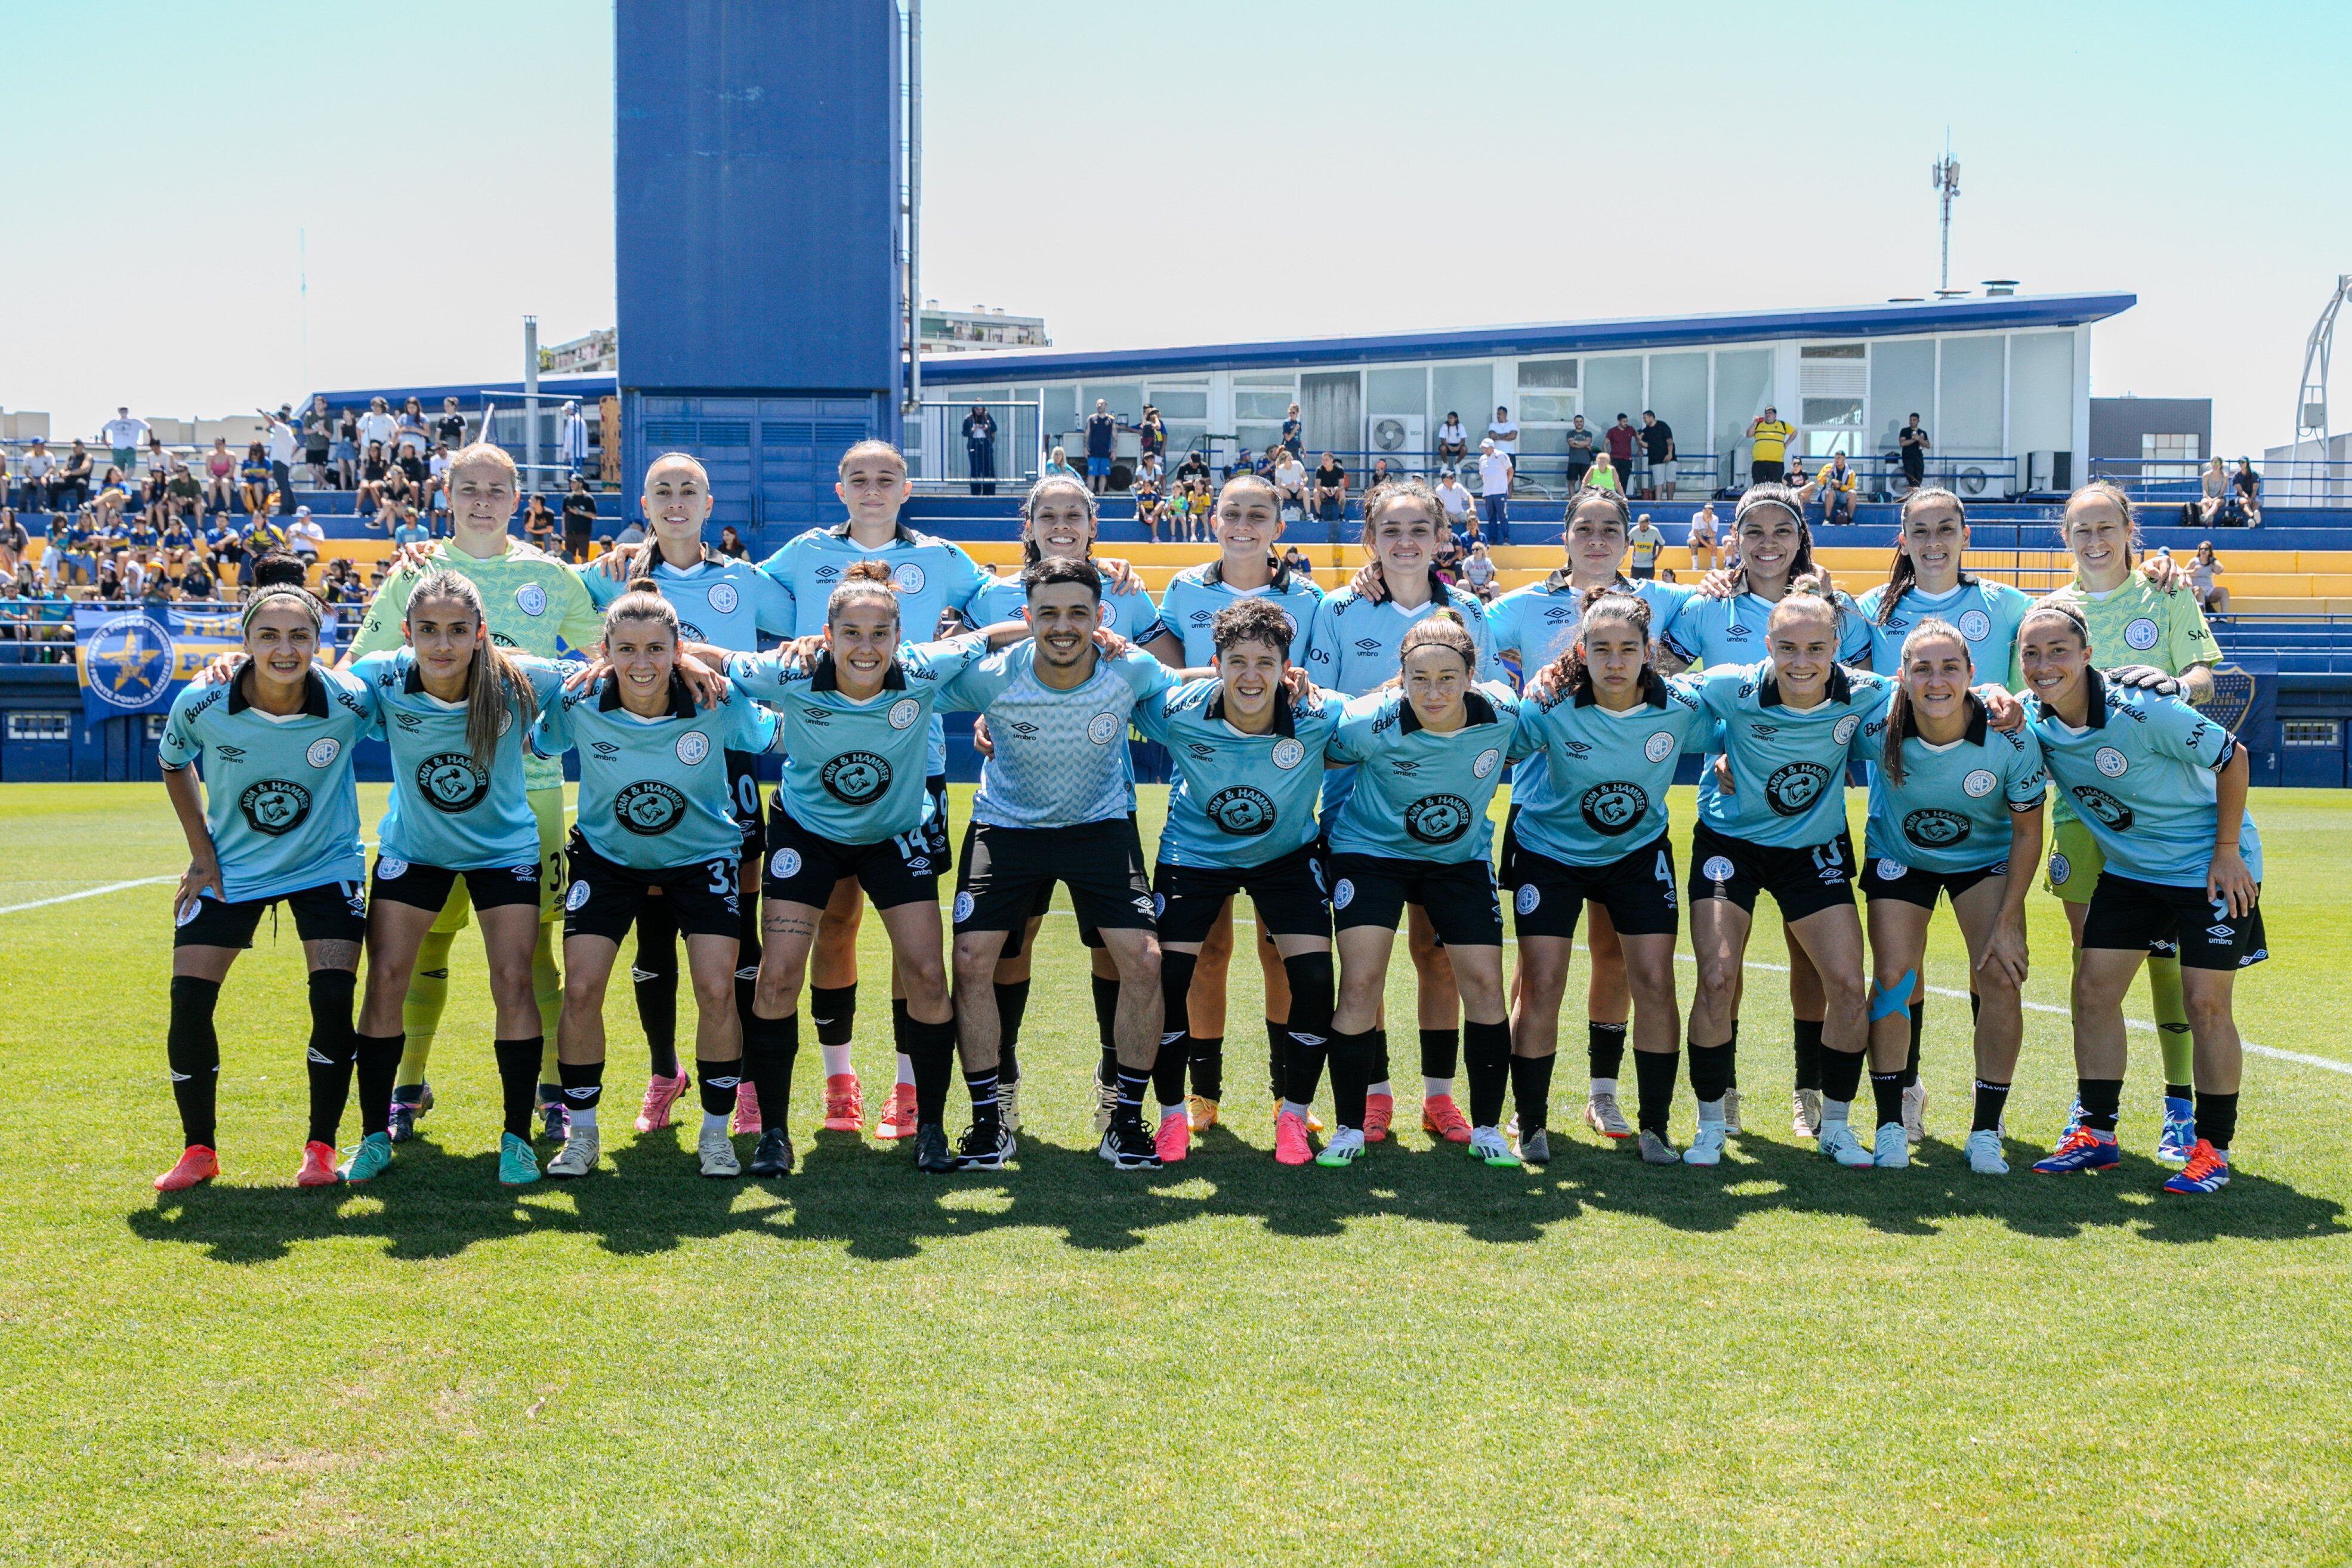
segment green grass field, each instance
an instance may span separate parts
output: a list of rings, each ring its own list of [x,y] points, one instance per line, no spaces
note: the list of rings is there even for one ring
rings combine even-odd
[[[2029,1013],[2008,1179],[1968,1173],[1966,1004],[1930,1003],[1928,1144],[1908,1173],[1840,1172],[1786,1131],[1787,1006],[1777,973],[1750,977],[1741,1067],[1750,1131],[1718,1172],[1650,1168],[1580,1130],[1580,963],[1555,1089],[1555,1163],[1542,1173],[1491,1171],[1412,1131],[1349,1172],[1274,1165],[1252,966],[1234,982],[1227,1127],[1161,1174],[1118,1175],[1091,1152],[1092,1014],[1068,923],[1049,924],[1024,1047],[1026,1132],[1017,1173],[920,1180],[905,1148],[814,1131],[820,1065],[804,1047],[794,1119],[803,1167],[782,1184],[698,1180],[688,1132],[629,1133],[644,1059],[625,986],[615,990],[605,1174],[510,1195],[493,1184],[497,1100],[478,946],[463,940],[434,1075],[441,1103],[386,1179],[362,1191],[294,1189],[303,1099],[301,966],[290,923],[247,956],[223,994],[222,1183],[165,1200],[147,1186],[178,1146],[164,1066],[169,880],[25,909],[107,883],[171,877],[185,858],[159,787],[0,787],[0,947],[7,986],[0,1137],[0,1560],[99,1563],[1026,1562],[2315,1563],[2352,1558],[2351,1073],[2266,1057],[2249,1059],[2234,1184],[2217,1198],[2158,1198],[2153,1038],[2136,1033],[2121,1174],[2060,1183],[2021,1169],[2061,1119],[2073,1078],[2063,1016]],[[2242,978],[2238,1016],[2250,1040],[2352,1068],[2348,794],[2258,792],[2273,961]],[[2034,1001],[2064,1000],[2064,924],[2053,901],[2034,896]],[[869,984],[857,1035],[870,1107],[889,1080],[887,1004]],[[1956,987],[1964,967],[1945,920],[1928,979]],[[887,972],[878,922],[867,921],[868,976]],[[1782,957],[1768,915],[1752,957]],[[1391,1014],[1412,1015],[1402,961]]]

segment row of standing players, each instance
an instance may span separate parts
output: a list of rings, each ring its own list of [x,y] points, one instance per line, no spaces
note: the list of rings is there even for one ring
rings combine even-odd
[[[1047,480],[1028,499],[1023,583],[991,583],[957,547],[902,528],[904,464],[877,442],[843,458],[845,524],[806,533],[757,569],[702,551],[709,486],[690,458],[659,458],[646,476],[649,558],[578,574],[506,539],[513,476],[487,447],[457,466],[457,538],[394,572],[339,675],[310,668],[296,595],[260,595],[247,610],[247,663],[175,706],[163,756],[193,853],[175,955],[170,1055],[188,1146],[166,1189],[212,1174],[213,1000],[264,907],[289,900],[312,964],[312,1119],[301,1181],[367,1180],[431,1101],[424,1076],[452,932],[481,912],[507,1107],[500,1179],[532,1180],[531,1114],[564,1141],[548,1173],[580,1175],[597,1163],[604,986],[631,924],[655,1068],[637,1125],[660,1126],[688,1075],[660,1055],[661,932],[683,934],[696,1001],[703,1170],[737,1174],[729,1117],[754,1119],[756,1175],[792,1168],[784,1112],[806,976],[826,1063],[826,1126],[862,1126],[840,960],[869,900],[891,933],[899,1079],[882,1122],[929,1172],[1003,1165],[1018,1131],[1017,1036],[1038,923],[1055,880],[1067,884],[1096,960],[1104,1156],[1121,1168],[1159,1164],[1218,1112],[1223,964],[1234,893],[1253,895],[1266,986],[1278,1160],[1349,1163],[1393,1115],[1380,1002],[1400,911],[1418,973],[1425,1129],[1496,1164],[1548,1160],[1546,1102],[1571,938],[1589,907],[1589,1124],[1630,1138],[1615,1089],[1631,1012],[1643,1157],[1711,1164],[1739,1125],[1734,1059],[1741,960],[1757,893],[1772,892],[1790,935],[1798,1060],[1791,1123],[1843,1164],[1904,1164],[1919,1123],[1916,1069],[1926,925],[1939,891],[1950,896],[1970,954],[1979,1073],[1969,1163],[1994,1172],[2027,961],[2020,910],[2039,843],[2045,765],[2062,785],[2052,880],[2075,923],[2078,1106],[2049,1168],[2115,1164],[2126,987],[2143,959],[2173,966],[2162,1140],[2184,1191],[2224,1183],[2238,1076],[2229,978],[2263,954],[2242,752],[2183,702],[2214,654],[2191,597],[2132,565],[2128,504],[2094,487],[2067,508],[2077,583],[2029,623],[2024,594],[1961,574],[1965,511],[1939,491],[1912,498],[1890,583],[1857,604],[1812,582],[1801,510],[1769,486],[1739,504],[1740,572],[1696,590],[1618,578],[1627,520],[1614,495],[1572,501],[1560,570],[1483,608],[1430,574],[1443,509],[1416,484],[1368,498],[1364,573],[1331,596],[1275,565],[1276,497],[1245,479],[1220,497],[1218,561],[1181,574],[1156,608],[1116,562],[1105,592],[1084,487]],[[1665,1139],[1681,1032],[1671,969],[1678,905],[1663,796],[1685,750],[1721,757],[1703,776],[1688,895],[1699,976],[1688,1036],[1698,1133],[1680,1153]],[[948,865],[940,711],[981,710],[991,744],[959,868],[950,989],[935,886]],[[1156,878],[1146,877],[1123,742],[1130,724],[1168,743],[1178,770]],[[348,745],[372,732],[392,743],[396,784],[364,901]],[[1486,807],[1509,762],[1514,791],[1502,853],[1522,954],[1507,996]],[[1866,967],[1840,776],[1849,760],[1871,766]],[[972,1127],[951,1151],[942,1123],[958,1047],[973,1100]],[[581,751],[580,822],[563,847],[556,754]],[[339,1169],[333,1133],[356,1069],[363,1139]],[[916,645],[899,634],[951,612],[991,633]],[[787,762],[763,825],[750,763],[772,748]],[[1315,1153],[1312,1100],[1328,1058],[1338,1128]],[[1846,1124],[1866,1057],[1878,1120],[1867,1142]],[[605,656],[584,676],[545,661],[555,637]],[[1494,679],[1505,652],[1531,672],[1528,700]],[[370,983],[355,1031],[349,1019],[362,932]],[[2102,678],[2092,666],[2117,645],[2145,662]],[[564,923],[564,978],[552,984],[551,920]],[[1471,1079],[1466,1116],[1451,1093],[1456,1051]]]

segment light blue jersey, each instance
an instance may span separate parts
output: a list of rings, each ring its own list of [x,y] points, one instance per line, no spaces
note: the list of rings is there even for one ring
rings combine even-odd
[[[1523,683],[1570,647],[1580,625],[1582,590],[1572,586],[1569,572],[1562,567],[1543,580],[1506,593],[1484,609],[1495,654],[1517,653]],[[1670,624],[1695,590],[1679,584],[1619,578],[1615,585],[1633,593],[1650,607],[1653,641]],[[1530,755],[1514,766],[1511,803],[1530,810],[1549,811],[1559,798],[1551,793],[1550,771],[1541,755]]]
[[[206,823],[221,873],[221,892],[229,902],[268,899],[332,882],[360,882],[364,879],[352,748],[372,730],[375,710],[373,689],[349,676],[313,666],[300,710],[280,719],[252,707],[243,692],[244,673],[226,682],[190,683],[173,700],[158,746],[159,763],[169,772],[197,764],[205,789]]]
[[[1185,569],[1171,579],[1160,600],[1158,627],[1182,642],[1185,667],[1207,668],[1213,656],[1213,625],[1217,613],[1247,598],[1264,597],[1282,611],[1292,630],[1287,655],[1292,663],[1305,663],[1313,618],[1325,595],[1308,574],[1292,572],[1279,561],[1271,561],[1272,580],[1265,589],[1236,589],[1225,582],[1220,560]]]
[[[608,861],[637,870],[658,871],[740,857],[743,831],[734,817],[726,752],[758,753],[772,748],[780,729],[778,718],[731,681],[717,704],[700,711],[683,680],[673,676],[667,711],[648,720],[624,708],[614,676],[607,676],[583,689],[568,692],[543,710],[530,738],[535,752],[551,759],[575,746],[581,754],[576,826],[591,848]]]
[[[1623,711],[1612,711],[1590,700],[1563,694],[1550,705],[1524,700],[1517,721],[1521,742],[1531,750],[1518,771],[1542,774],[1540,805],[1515,783],[1516,834],[1519,845],[1568,865],[1605,866],[1655,840],[1668,826],[1667,794],[1684,752],[1704,752],[1714,742],[1717,722],[1698,700],[1696,680],[1652,677],[1646,683],[1643,700]]]
[[[2076,731],[2032,701],[2033,731],[2063,797],[2070,798],[2104,855],[2106,868],[2124,878],[2167,886],[2204,888],[2216,838],[2217,774],[2238,750],[2234,735],[2178,698],[2115,688],[2091,671],[2088,725]],[[2241,857],[2257,884],[2263,874],[2259,839],[2250,811],[2242,816],[2238,847]]]
[[[1697,679],[1701,704],[1717,720],[1735,788],[1728,795],[1717,790],[1712,767],[1702,772],[1697,802],[1700,819],[1723,836],[1766,847],[1810,847],[1832,841],[1845,826],[1844,771],[1848,761],[1867,761],[1872,740],[1864,729],[1885,711],[1893,684],[1874,674],[1832,666],[1823,700],[1803,712],[1785,707],[1769,659],[1741,667],[1710,669]]]
[[[849,565],[867,559],[878,560],[890,570],[891,585],[898,595],[902,639],[924,641],[934,637],[942,611],[953,609],[971,622],[972,601],[991,579],[960,545],[899,525],[892,540],[871,550],[855,541],[846,521],[829,528],[813,528],[792,539],[759,567],[782,586],[793,603],[791,637],[816,635],[824,630],[829,597]],[[928,774],[942,776],[946,766],[943,726],[935,713],[929,732]]]
[[[1443,605],[1458,611],[1478,653],[1474,681],[1499,681],[1505,673],[1496,659],[1481,602],[1464,591],[1447,588],[1418,607],[1407,611],[1387,598],[1375,602],[1344,587],[1323,598],[1317,606],[1308,636],[1305,664],[1316,685],[1353,698],[1372,692],[1401,673],[1400,647],[1405,632]],[[1338,768],[1326,773],[1322,810],[1327,824],[1339,816],[1354,782],[1353,768]]]
[[[540,852],[538,824],[525,792],[525,754],[529,726],[514,722],[511,708],[488,764],[475,759],[466,742],[469,703],[443,701],[425,691],[413,649],[405,647],[363,656],[347,671],[373,689],[377,712],[374,733],[388,743],[394,784],[378,833],[380,859],[460,870],[536,865]],[[532,688],[538,710],[558,700],[565,675],[577,668],[524,655],[509,655]]]
[[[1270,732],[1246,735],[1225,720],[1223,683],[1214,679],[1189,682],[1136,705],[1132,721],[1144,735],[1167,746],[1178,775],[1170,791],[1157,858],[1168,865],[1234,868],[1258,866],[1294,852],[1317,837],[1315,806],[1324,768],[1325,744],[1341,712],[1341,699],[1317,690],[1295,706],[1277,690]]]
[[[1103,627],[1133,643],[1147,641],[1159,614],[1149,593],[1139,589],[1120,595],[1106,593],[1099,603]],[[987,583],[972,599],[969,618],[975,628],[1026,619],[1026,594],[1017,574],[1008,578],[995,578]]]
[[[1885,591],[1883,584],[1862,594],[1856,605],[1871,636],[1870,668],[1881,675],[1898,677],[1901,643],[1911,629],[1926,619],[1937,618],[1953,625],[1968,646],[1972,663],[1971,684],[2000,684],[2014,691],[2024,686],[2016,654],[2016,629],[2033,601],[2031,595],[2010,584],[1968,577],[1946,594],[1930,596],[1916,587],[1906,590],[1884,626],[1876,621]]]
[[[1493,833],[1487,807],[1505,775],[1502,764],[1530,749],[1517,729],[1520,700],[1499,681],[1475,684],[1464,693],[1469,717],[1462,729],[1442,734],[1426,731],[1401,689],[1379,691],[1348,701],[1326,747],[1331,761],[1358,763],[1357,785],[1335,817],[1326,817],[1331,851],[1449,864],[1491,858]]]
[[[746,691],[780,712],[786,761],[774,799],[796,822],[835,843],[874,844],[916,830],[932,807],[925,789],[926,734],[944,685],[987,654],[986,643],[976,636],[943,641],[899,645],[877,695],[860,701],[840,692],[835,660],[828,651],[808,665],[778,652],[733,656],[727,671]]]
[[[725,557],[707,549],[702,562],[682,568],[670,564],[656,546],[642,560],[638,574],[652,578],[660,595],[677,614],[683,638],[745,654],[758,649],[760,637],[781,637],[795,634],[796,608],[793,597],[777,579],[748,563]],[[628,588],[593,564],[577,568],[598,610],[608,609]]]
[[[1766,630],[1775,604],[1751,593],[1724,599],[1695,595],[1685,600],[1658,639],[1663,647],[1686,664],[1708,668],[1750,665],[1769,656]],[[1838,661],[1859,668],[1867,665],[1873,640],[1853,600],[1842,590],[1834,591],[1834,601],[1841,611]]]
[[[1942,873],[1973,871],[2006,862],[2011,843],[2011,814],[2042,805],[2049,784],[2040,747],[2029,730],[2007,733],[1990,730],[1981,702],[1969,697],[1969,721],[1964,738],[1938,746],[1919,738],[1915,725],[1906,721],[1902,750],[1905,779],[1895,785],[1875,760],[1871,763],[1865,855],[1881,861]],[[1865,726],[1874,757],[1883,751],[1886,718],[1883,715]]]
[[[981,710],[988,717],[994,753],[983,761],[971,819],[999,826],[1023,828],[1066,826],[1122,818],[1133,808],[1126,741],[1136,705],[1179,684],[1176,673],[1148,654],[1134,649],[1116,659],[1097,655],[1091,675],[1077,687],[1065,690],[1045,687],[1033,673],[1036,644],[1025,641],[982,658],[948,683],[937,701],[940,710]]]

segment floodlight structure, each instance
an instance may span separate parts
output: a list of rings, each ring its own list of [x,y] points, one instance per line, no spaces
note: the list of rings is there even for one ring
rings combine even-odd
[[[2333,334],[2340,309],[2352,290],[2352,274],[2338,276],[2334,290],[2309,334],[2297,399],[2295,421],[2295,451],[2300,459],[2305,442],[2316,443],[2320,458],[2326,458],[2330,428],[2326,397]]]

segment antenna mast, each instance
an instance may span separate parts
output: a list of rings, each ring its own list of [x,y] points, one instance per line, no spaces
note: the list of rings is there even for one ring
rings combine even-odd
[[[1940,195],[1941,248],[1938,292],[1941,296],[1949,292],[1949,239],[1953,200],[1959,193],[1959,164],[1950,154],[1948,130],[1947,147],[1943,156],[1931,166],[1931,182]]]
[[[2299,458],[2305,442],[2316,443],[2320,460],[2326,459],[2329,427],[2326,392],[2333,333],[2337,315],[2347,296],[2352,296],[2352,274],[2338,276],[2333,294],[2307,338],[2305,359],[2297,400],[2294,448]]]

